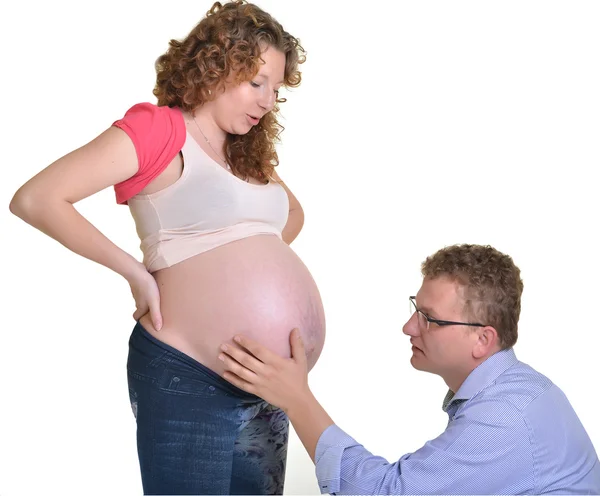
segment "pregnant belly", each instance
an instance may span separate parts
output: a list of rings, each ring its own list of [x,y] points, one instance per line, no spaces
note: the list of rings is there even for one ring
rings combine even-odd
[[[231,342],[235,334],[242,333],[264,345],[281,356],[290,357],[289,333],[295,327],[299,327],[305,346],[309,369],[314,366],[322,350],[325,337],[325,318],[319,291],[307,268],[291,248],[275,235],[257,235],[233,242],[191,258],[155,273],[161,296],[161,310],[164,322],[161,332],[154,329],[148,315],[141,318],[142,325],[158,339],[185,353],[219,374],[223,372],[222,362],[217,359],[222,342]]]

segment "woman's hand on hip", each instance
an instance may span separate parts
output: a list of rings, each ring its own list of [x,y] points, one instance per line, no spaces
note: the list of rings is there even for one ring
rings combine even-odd
[[[150,317],[153,325],[156,330],[160,330],[163,324],[162,317],[160,310],[160,295],[158,286],[155,279],[147,270],[143,264],[140,264],[140,269],[136,271],[133,275],[128,278],[129,285],[136,304],[136,309],[132,316],[137,322],[145,313],[150,313]]]

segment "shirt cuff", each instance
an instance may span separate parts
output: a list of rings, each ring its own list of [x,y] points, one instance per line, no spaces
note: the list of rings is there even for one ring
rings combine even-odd
[[[354,439],[333,423],[321,435],[317,443],[315,454],[315,458],[316,474],[320,490],[322,494],[328,493],[334,494],[340,491],[341,464],[344,451],[351,446],[357,446],[358,444]]]

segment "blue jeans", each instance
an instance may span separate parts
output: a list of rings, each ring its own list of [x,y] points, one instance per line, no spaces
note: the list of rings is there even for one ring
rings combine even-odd
[[[253,395],[240,390],[197,361],[155,338],[138,322],[134,328],[130,339],[127,367],[130,400],[137,424],[137,444],[144,494],[282,494],[285,474],[289,422],[284,412]]]

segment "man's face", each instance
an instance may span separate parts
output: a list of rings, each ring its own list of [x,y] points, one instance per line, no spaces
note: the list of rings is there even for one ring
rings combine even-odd
[[[427,330],[425,321],[415,312],[403,327],[403,332],[411,338],[412,350],[411,363],[416,369],[440,375],[455,393],[460,385],[477,364],[473,354],[473,348],[478,338],[477,332],[473,328],[458,325],[440,326],[432,322]],[[459,285],[444,276],[432,279],[426,278],[416,296],[416,307],[428,316],[434,319],[461,322],[466,322],[463,312],[464,303]]]

